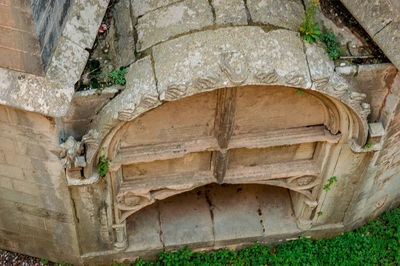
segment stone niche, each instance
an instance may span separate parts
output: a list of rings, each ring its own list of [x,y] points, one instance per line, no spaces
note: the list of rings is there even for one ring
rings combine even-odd
[[[118,254],[131,254],[145,256],[165,250],[186,246],[198,248],[214,248],[260,241],[269,243],[284,240],[301,235],[331,221],[319,221],[317,213],[324,208],[323,203],[325,196],[323,186],[334,173],[335,165],[339,159],[340,149],[344,144],[349,150],[348,138],[352,136],[356,127],[348,117],[344,105],[332,98],[315,91],[305,91],[283,86],[242,86],[215,90],[198,94],[164,104],[143,114],[128,122],[122,122],[108,134],[106,155],[110,160],[110,170],[105,179],[93,187],[101,186],[107,203],[92,202],[94,209],[106,204],[104,211],[99,211],[103,241]],[[92,197],[97,193],[80,186],[73,188],[73,199],[84,196]],[[88,234],[82,232],[80,238]],[[348,162],[353,163],[350,156]]]

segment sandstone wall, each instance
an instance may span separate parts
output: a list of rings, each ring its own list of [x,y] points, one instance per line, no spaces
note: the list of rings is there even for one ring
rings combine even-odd
[[[79,250],[75,229],[73,206],[66,183],[65,174],[57,155],[57,151],[59,143],[57,126],[54,119],[40,115],[7,107],[0,106],[0,248],[5,248],[14,251],[59,261],[61,260],[74,262]]]

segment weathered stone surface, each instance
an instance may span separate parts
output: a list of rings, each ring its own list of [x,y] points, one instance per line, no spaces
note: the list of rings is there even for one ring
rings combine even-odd
[[[158,98],[158,94],[154,75],[150,57],[148,56],[132,64],[127,70],[128,72],[126,76],[126,88],[116,97],[103,108],[91,128],[96,128],[101,134],[106,134],[110,128],[112,128],[119,120],[127,121],[133,119],[142,113],[155,107],[161,104]]]
[[[306,41],[304,41],[305,45],[308,64],[310,71],[311,79],[313,83],[321,86],[326,85],[329,81],[334,71],[334,63],[330,58],[322,44],[313,44],[315,45],[310,44]]]
[[[213,18],[210,5],[207,0],[186,0],[157,10],[156,10],[139,18],[136,28],[137,29],[138,37],[137,49],[140,51],[144,50],[158,43],[180,34],[186,33],[193,30],[197,30],[205,27],[213,25]]]
[[[181,0],[131,0],[132,6],[132,10],[135,17],[138,17],[143,15],[146,13],[162,7],[167,6],[180,1]]]
[[[248,0],[247,5],[253,22],[276,26],[297,31],[298,31],[301,25],[302,21],[304,17],[304,8],[302,5],[301,1],[293,0]]]
[[[158,250],[163,250],[163,244],[160,238],[161,230],[160,225],[158,205],[156,204],[146,208],[135,214],[127,220],[127,230],[128,240],[129,246],[127,250],[128,252],[133,251],[147,251],[155,249]]]
[[[277,30],[266,33],[258,27],[243,27],[239,28],[227,28],[191,34],[159,45],[154,48],[155,69],[158,82],[158,87],[162,100],[173,100],[201,92],[218,88],[258,84],[270,85],[277,84],[295,87],[309,88],[311,84],[305,56],[303,52],[303,44],[298,33],[285,30]]]
[[[258,215],[259,204],[255,197],[256,193],[253,186],[229,186],[219,190],[214,189],[210,191],[209,197],[212,205],[215,237],[215,244],[217,245],[232,244],[247,241],[254,242],[264,235],[263,228],[259,214]]]
[[[74,86],[70,85],[64,87],[51,83],[45,78],[4,69],[0,69],[0,104],[8,105],[26,110],[37,112],[47,115],[59,117],[64,115],[67,111],[74,91]]]
[[[399,45],[400,39],[400,17],[398,21],[394,21],[381,30],[381,31],[374,36],[374,39],[379,46],[397,68],[400,69],[400,49]]]
[[[216,16],[216,25],[247,25],[247,18],[245,6],[244,1],[240,0],[213,0],[212,5],[214,8]]]
[[[367,31],[372,37],[394,19],[394,10],[392,5],[388,1],[380,0],[375,1],[353,0],[340,0],[349,10],[358,21]]]
[[[110,101],[118,91],[117,89],[111,87],[106,89],[102,91],[93,90],[76,92],[72,98],[71,105],[66,115],[62,117],[64,134],[67,137],[72,135],[75,139],[79,139],[89,131],[90,122],[108,101]]]
[[[63,37],[60,37],[58,45],[54,52],[53,57],[50,63],[46,72],[46,77],[54,83],[58,84],[61,86],[73,85],[78,81],[89,57],[89,53],[81,47],[77,45],[73,42]]]
[[[340,0],[349,10],[358,21],[379,46],[385,54],[398,69],[400,68],[400,49],[397,44],[400,39],[400,12],[398,9],[398,4],[393,1],[378,0],[373,2],[371,2],[360,0]]]
[[[208,246],[213,244],[214,238],[212,221],[208,203],[207,202],[204,193],[204,189],[200,189],[194,191],[173,197],[160,202],[160,217],[161,225],[165,247],[168,249],[182,248],[186,246],[192,247],[201,246]]]
[[[62,35],[73,42],[77,45],[84,49],[87,48],[91,49],[98,32],[98,29],[103,18],[105,12],[107,8],[109,0],[93,0],[89,1],[85,0],[77,0],[73,2],[70,8],[68,16],[69,16],[63,30]]]
[[[134,55],[135,47],[134,30],[130,10],[130,0],[120,0],[115,6],[113,11],[114,25],[114,31],[115,47],[117,58],[117,69],[121,66],[126,66],[134,62],[135,58],[135,53]]]

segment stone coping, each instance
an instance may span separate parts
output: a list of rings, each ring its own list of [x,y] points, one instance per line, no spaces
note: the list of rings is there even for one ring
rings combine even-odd
[[[0,68],[0,104],[6,105],[54,117],[61,117],[66,114],[70,105],[74,91],[74,85],[79,79],[85,67],[89,54],[86,49],[92,47],[96,37],[99,27],[108,5],[109,0],[77,0],[72,2],[59,40],[51,58],[44,77],[38,76]]]

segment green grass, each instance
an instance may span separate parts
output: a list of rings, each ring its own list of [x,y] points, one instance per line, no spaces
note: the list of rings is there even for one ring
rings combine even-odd
[[[339,236],[332,239],[323,239],[313,240],[302,238],[298,240],[287,242],[275,247],[256,244],[250,247],[235,251],[221,250],[210,253],[203,253],[193,252],[189,249],[185,248],[175,252],[166,252],[160,253],[157,261],[150,261],[138,260],[135,265],[400,265],[400,207],[387,212],[383,215],[352,232],[344,233]]]

